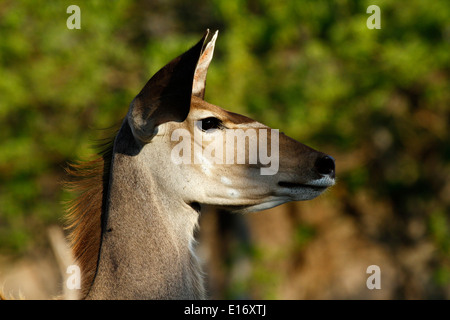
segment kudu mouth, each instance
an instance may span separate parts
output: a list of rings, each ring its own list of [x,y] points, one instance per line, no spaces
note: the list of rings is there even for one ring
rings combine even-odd
[[[307,189],[307,188],[312,189],[315,191],[322,191],[331,185],[323,186],[316,186],[307,184],[303,184],[291,182],[287,182],[281,181],[277,183],[280,187],[292,189],[296,188],[300,188]]]

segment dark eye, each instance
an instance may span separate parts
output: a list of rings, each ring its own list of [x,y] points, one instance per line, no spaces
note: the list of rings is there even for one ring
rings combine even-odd
[[[207,130],[220,128],[222,124],[221,120],[218,119],[214,117],[210,117],[202,120],[201,121],[201,127],[202,131],[207,131]]]

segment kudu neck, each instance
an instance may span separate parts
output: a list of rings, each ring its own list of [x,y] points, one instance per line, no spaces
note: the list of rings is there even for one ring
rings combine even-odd
[[[109,191],[102,233],[102,240],[96,277],[87,298],[116,299],[192,299],[203,298],[203,287],[200,268],[192,249],[194,240],[193,235],[198,219],[198,213],[191,207],[175,197],[158,188],[155,179],[148,173],[152,163],[145,162],[145,168],[139,154],[131,155],[114,152]]]

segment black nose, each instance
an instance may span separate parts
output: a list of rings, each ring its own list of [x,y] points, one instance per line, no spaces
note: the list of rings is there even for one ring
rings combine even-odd
[[[331,175],[333,178],[335,175],[335,161],[333,157],[326,155],[321,157],[320,157],[316,160],[315,165],[315,167],[318,173],[322,175]]]

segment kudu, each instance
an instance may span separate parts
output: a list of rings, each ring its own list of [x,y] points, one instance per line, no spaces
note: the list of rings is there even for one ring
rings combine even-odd
[[[234,129],[257,130],[257,135],[248,135],[245,146],[253,140],[261,138],[259,132],[270,128],[247,117],[224,110],[203,100],[207,71],[213,55],[217,32],[208,40],[208,30],[201,41],[189,50],[167,64],[152,77],[133,101],[119,131],[98,160],[72,166],[68,171],[74,178],[71,187],[80,193],[68,211],[74,254],[82,271],[81,299],[202,299],[206,296],[199,262],[194,251],[194,234],[202,208],[207,205],[220,207],[234,212],[252,212],[270,208],[289,201],[313,199],[335,183],[335,166],[333,158],[310,148],[280,133],[275,147],[271,144],[271,153],[279,152],[277,172],[262,175],[260,169],[268,166],[260,161],[250,164],[215,164],[207,161],[202,163],[175,162],[171,156],[179,141],[171,134],[180,129],[203,138],[200,148],[195,139],[189,140],[192,147],[185,150],[193,150],[195,159],[208,145],[208,135],[223,136]],[[266,134],[268,144],[274,136]],[[225,152],[237,152],[236,148]]]

